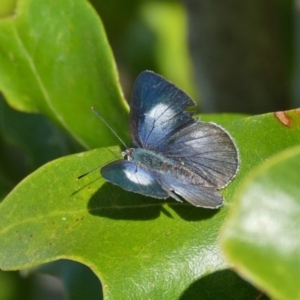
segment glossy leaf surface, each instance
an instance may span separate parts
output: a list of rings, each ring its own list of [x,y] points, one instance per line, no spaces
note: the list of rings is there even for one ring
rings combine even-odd
[[[219,238],[219,231],[236,196],[236,189],[252,168],[275,153],[299,142],[300,131],[298,110],[284,113],[290,121],[289,126],[285,125],[273,114],[237,119],[232,121],[222,122],[222,116],[213,118],[217,122],[222,123],[235,139],[241,155],[241,163],[240,170],[236,178],[223,192],[226,202],[220,210],[207,210],[193,207],[185,202],[179,203],[170,199],[162,201],[127,192],[103,180],[96,171],[77,182],[76,177],[97,165],[102,165],[117,157],[118,149],[99,149],[59,159],[44,166],[21,182],[1,205],[0,237],[3,242],[0,258],[1,269],[16,269],[29,267],[62,258],[67,258],[81,262],[89,266],[102,281],[105,298],[112,299],[136,297],[140,298],[151,297],[157,300],[163,293],[166,299],[176,299],[191,287],[193,283],[210,274],[228,268],[228,264],[224,258],[218,242]],[[198,293],[209,292],[211,286],[202,280],[196,285]],[[253,289],[246,285],[244,299],[253,293]],[[236,287],[223,293],[236,295]],[[256,141],[268,141],[263,144]],[[244,285],[238,285],[242,290]]]
[[[263,163],[251,173],[239,190],[239,201],[233,209],[226,227],[223,233],[223,243],[226,254],[238,272],[277,299],[300,299],[298,280],[300,273],[300,243],[299,238],[300,196],[299,173],[300,167],[300,147],[296,146],[280,153]]]

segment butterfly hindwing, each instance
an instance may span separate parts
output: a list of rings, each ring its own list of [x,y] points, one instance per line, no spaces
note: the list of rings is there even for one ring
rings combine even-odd
[[[162,186],[163,186],[164,190],[168,191],[170,196],[174,198],[178,195],[183,199],[195,206],[200,207],[209,208],[213,208],[215,209],[220,207],[223,202],[223,198],[221,194],[213,187],[209,187],[198,185],[193,185],[188,182],[182,181],[170,176],[160,176],[159,181]],[[174,197],[174,193],[177,194]]]
[[[196,206],[210,208],[217,208],[222,205],[223,199],[220,193],[215,188],[209,187],[205,187],[191,184],[187,181],[179,180],[176,177],[169,174],[164,174],[154,171],[150,173],[147,171],[141,168],[134,162],[123,160],[118,160],[107,165],[101,169],[102,176],[107,180],[121,187],[125,190],[156,198],[167,198],[170,196],[178,200],[180,200],[176,195]]]
[[[185,111],[187,107],[195,105],[193,101],[182,91],[159,75],[149,71],[145,71],[139,75],[135,83],[130,104],[131,108],[130,115],[130,128],[132,141],[135,146],[155,150],[159,150],[164,141],[181,128],[197,122],[192,117],[193,113]]]
[[[170,195],[163,189],[155,179],[152,174],[143,169],[132,162],[124,160],[119,160],[109,164],[105,166],[101,169],[101,175],[107,180],[121,187],[126,190],[138,193],[156,198],[166,198]]]
[[[239,163],[237,149],[233,141],[225,130],[216,124],[205,122],[197,122],[173,134],[166,142],[162,150],[165,156],[181,162],[189,169],[203,178],[207,183],[209,185],[218,189],[224,187],[236,174]]]

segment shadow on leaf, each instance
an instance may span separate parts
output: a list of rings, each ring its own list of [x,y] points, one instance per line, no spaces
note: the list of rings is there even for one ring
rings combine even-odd
[[[97,216],[120,220],[149,220],[158,218],[161,213],[170,218],[174,218],[172,211],[174,212],[183,219],[189,221],[198,221],[210,218],[219,210],[214,210],[199,208],[193,206],[186,202],[180,203],[171,198],[165,199],[158,199],[144,196],[139,194],[126,191],[110,183],[104,183],[96,193],[92,195],[88,203],[88,209],[91,214]],[[168,204],[167,208],[162,204]]]
[[[174,210],[177,214],[179,216],[183,219],[187,221],[198,221],[207,219],[211,218],[217,213],[221,210],[219,209],[210,209],[192,206],[192,205],[186,202],[180,203],[176,202],[175,204],[169,204],[169,207]]]
[[[234,272],[229,269],[217,271],[200,279],[196,281],[183,293],[179,299],[182,300],[200,299],[205,300],[216,300],[223,299],[238,300],[242,299],[247,300],[265,300],[269,299],[264,293],[258,290],[249,283],[245,281]]]

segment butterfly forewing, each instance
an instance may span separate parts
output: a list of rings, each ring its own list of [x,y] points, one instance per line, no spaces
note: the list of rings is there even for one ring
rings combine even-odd
[[[187,107],[195,105],[193,101],[182,91],[172,84],[160,76],[152,72],[147,71],[140,74],[135,83],[132,95],[130,117],[130,128],[132,141],[135,146],[155,150],[159,150],[162,143],[176,131],[183,127],[196,122],[192,117],[193,113],[184,111]]]
[[[101,175],[107,180],[115,184],[120,186],[126,190],[157,198],[166,198],[170,195],[162,188],[151,173],[139,167],[134,163],[129,161],[123,160],[119,160],[109,164],[105,166],[101,169]]]

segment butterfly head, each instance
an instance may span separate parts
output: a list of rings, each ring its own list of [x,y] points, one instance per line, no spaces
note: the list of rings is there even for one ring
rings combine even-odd
[[[125,151],[121,152],[121,154],[125,160],[131,161],[132,160],[132,156],[134,149],[132,148],[127,148]]]

